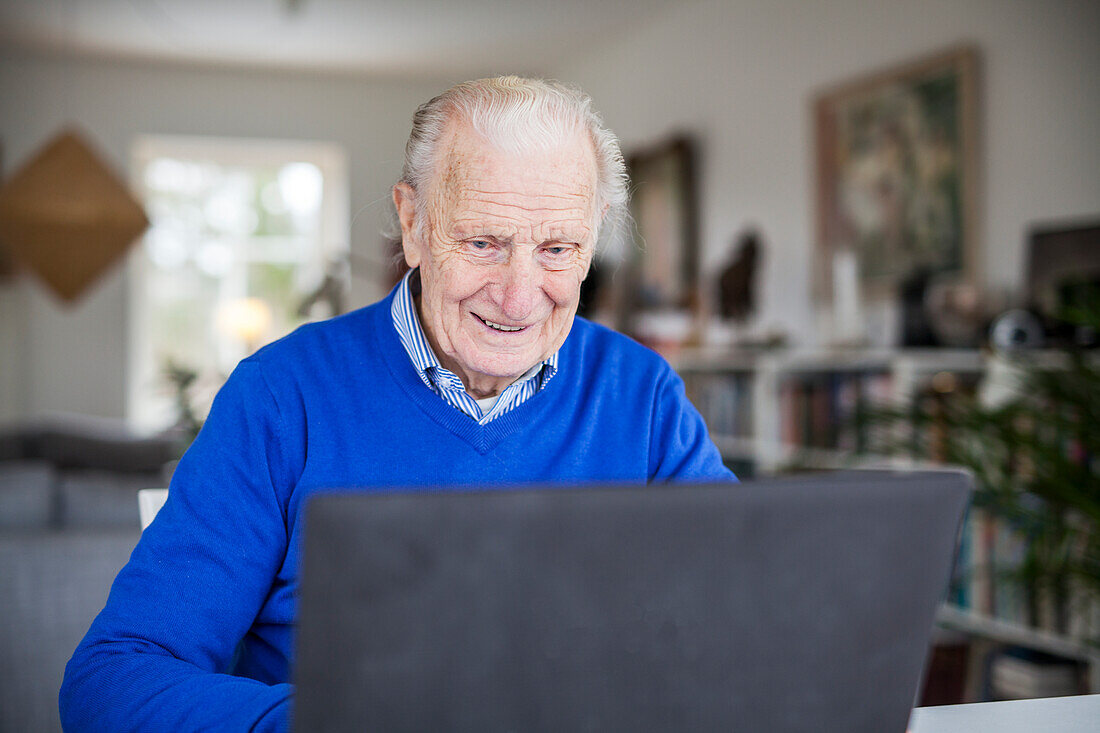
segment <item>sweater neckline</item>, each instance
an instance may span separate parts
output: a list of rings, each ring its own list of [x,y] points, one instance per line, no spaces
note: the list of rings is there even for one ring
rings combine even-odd
[[[481,454],[486,454],[506,438],[538,418],[539,414],[547,409],[550,394],[560,389],[572,366],[568,354],[570,341],[568,337],[559,351],[559,374],[535,394],[507,413],[484,425],[480,425],[466,414],[448,404],[425,385],[404,350],[392,322],[390,308],[396,289],[374,309],[374,328],[376,345],[391,375],[404,392],[428,417],[470,445]]]

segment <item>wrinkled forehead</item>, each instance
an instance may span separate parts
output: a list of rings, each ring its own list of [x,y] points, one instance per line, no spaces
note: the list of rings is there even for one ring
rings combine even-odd
[[[504,150],[466,123],[453,123],[441,145],[432,186],[432,194],[440,199],[440,203],[455,205],[471,201],[497,202],[506,206],[511,202],[551,208],[583,209],[588,217],[594,213],[597,184],[597,171],[594,147],[586,135],[579,131],[551,144],[541,143]]]

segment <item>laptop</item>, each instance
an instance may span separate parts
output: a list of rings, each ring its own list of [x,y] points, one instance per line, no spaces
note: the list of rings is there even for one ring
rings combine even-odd
[[[308,503],[296,654],[294,726],[297,731],[785,731],[904,732],[915,697],[937,608],[945,593],[971,483],[968,475],[955,472],[850,472],[722,485],[681,485],[389,493],[345,492],[318,495]]]

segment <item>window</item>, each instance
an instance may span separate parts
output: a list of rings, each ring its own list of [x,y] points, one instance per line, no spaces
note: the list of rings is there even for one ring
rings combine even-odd
[[[344,276],[340,266],[347,261],[348,217],[346,162],[343,152],[333,144],[214,138],[143,137],[135,144],[132,157],[135,188],[141,193],[151,224],[131,261],[129,418],[138,429],[160,430],[180,419],[181,397],[201,418],[214,394],[237,362],[260,346],[282,336],[311,317],[306,301],[328,275]]]

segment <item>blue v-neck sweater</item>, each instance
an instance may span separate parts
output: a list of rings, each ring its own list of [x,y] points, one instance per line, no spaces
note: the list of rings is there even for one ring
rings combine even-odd
[[[67,730],[286,729],[292,688],[288,683],[305,499],[320,489],[367,486],[363,490],[557,483],[735,480],[723,465],[698,413],[685,398],[682,382],[660,357],[617,333],[578,318],[559,354],[559,373],[536,396],[484,427],[438,398],[420,379],[398,340],[390,315],[391,295],[382,302],[323,323],[306,326],[242,362],[218,395],[203,430],[179,464],[165,505],[116,579],[108,601],[68,664],[60,698],[62,719]]]

